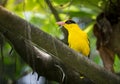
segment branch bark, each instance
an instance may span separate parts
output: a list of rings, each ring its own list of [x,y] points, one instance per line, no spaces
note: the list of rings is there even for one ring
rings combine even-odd
[[[22,19],[15,15],[9,12],[5,9],[1,7],[0,8],[0,31],[11,43],[19,54],[32,68],[36,70],[36,72],[40,75],[44,75],[46,78],[60,82],[62,77],[63,77],[61,74],[61,70],[55,67],[55,61],[57,61],[57,63],[56,64],[60,66],[64,71],[66,75],[69,79],[64,79],[68,82],[63,84],[79,84],[79,76],[77,72],[76,74],[76,71],[81,73],[93,81],[97,84],[119,84],[120,82],[120,78],[114,74],[111,74],[113,73],[107,71],[101,67],[97,65],[88,59],[82,56],[78,53],[74,51],[68,47],[58,40],[47,34],[31,24]],[[47,58],[46,58],[39,53],[37,52],[40,50],[36,50],[35,47],[34,47],[26,36],[26,32],[29,32],[28,31],[24,31],[28,29],[28,26],[31,30],[31,41],[35,44],[44,49],[51,54],[52,54],[52,58],[51,56]],[[34,61],[31,60],[33,60],[31,56],[27,56],[30,55],[26,53],[26,51],[32,54],[33,54]],[[61,64],[61,63],[57,58],[58,58],[63,61],[62,62],[64,64]],[[74,83],[72,82],[78,81],[78,83]],[[24,52],[24,48],[26,49],[25,51]],[[27,47],[28,47],[27,50],[26,48]],[[35,65],[35,67],[32,66]],[[31,49],[33,50],[28,50]],[[42,70],[41,68],[42,66]],[[70,83],[71,81],[72,83]],[[34,52],[31,52],[32,51]],[[54,57],[55,56],[57,57]],[[41,59],[38,59],[39,58]],[[60,65],[59,63],[60,62]],[[33,64],[34,63],[36,64]],[[41,66],[38,66],[39,65]]]

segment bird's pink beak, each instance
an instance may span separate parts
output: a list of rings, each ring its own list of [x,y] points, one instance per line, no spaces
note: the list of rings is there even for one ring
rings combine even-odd
[[[60,26],[62,26],[66,23],[61,21],[56,23]]]

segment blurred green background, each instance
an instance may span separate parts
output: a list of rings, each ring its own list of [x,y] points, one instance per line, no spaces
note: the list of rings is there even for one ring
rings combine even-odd
[[[50,1],[55,9],[56,9],[61,19],[61,20],[65,20],[69,18],[71,18],[77,22],[83,30],[87,32],[89,36],[90,42],[91,51],[91,55],[90,59],[100,66],[103,66],[102,61],[97,50],[96,49],[96,39],[94,35],[93,36],[93,31],[92,31],[94,23],[95,23],[96,16],[102,11],[107,0],[50,0]],[[63,36],[58,25],[56,25],[56,20],[53,14],[47,4],[45,0],[1,0],[0,4],[1,3],[4,3],[2,2],[7,1],[4,6],[6,8],[18,16],[25,19],[26,20],[35,25],[44,31],[56,38],[63,38]],[[12,47],[5,41],[6,39],[4,38],[2,38],[0,39],[3,44],[4,45],[0,55],[0,75],[2,72],[1,79],[2,80],[3,75],[8,84],[12,84],[12,83],[20,78],[26,74],[30,73],[32,71],[30,67],[26,64],[24,62],[14,50],[13,51],[10,55],[10,51]],[[116,55],[114,67],[115,71],[116,72],[120,72],[120,62],[117,56]],[[3,57],[2,55],[3,53]]]

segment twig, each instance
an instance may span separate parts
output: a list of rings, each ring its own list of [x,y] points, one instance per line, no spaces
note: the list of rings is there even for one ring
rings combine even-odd
[[[60,21],[61,20],[57,11],[53,6],[50,1],[51,0],[45,0],[46,2],[46,3],[50,9],[54,16],[56,20],[56,21]]]

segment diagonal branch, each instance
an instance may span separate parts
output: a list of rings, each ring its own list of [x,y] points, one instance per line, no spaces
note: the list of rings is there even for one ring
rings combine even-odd
[[[16,38],[15,34],[9,31],[3,33],[6,38],[8,39],[13,46],[14,48],[26,63],[30,65],[28,66],[31,66],[33,70],[37,72],[40,77],[41,75],[46,77],[49,80],[53,80],[59,82],[63,82],[63,73],[57,66],[61,67],[66,75],[64,79],[64,82],[68,84],[72,84],[74,83],[79,84],[83,82],[84,84],[85,82],[86,81],[79,80],[79,74],[69,67],[63,64],[60,60],[53,56],[52,57],[48,54],[47,54],[41,50],[40,50],[32,43],[28,40],[22,37],[17,36]],[[0,25],[0,28],[6,28],[4,27]],[[76,80],[75,82],[71,80]],[[67,76],[67,80],[66,78]],[[70,73],[72,74],[69,74]],[[72,77],[74,78],[71,78]]]
[[[70,71],[75,70],[73,71],[77,71],[83,74],[87,77],[92,80],[97,84],[117,84],[120,82],[120,78],[114,74],[110,73],[112,72],[107,72],[106,70],[99,66],[94,63],[88,59],[82,56],[78,53],[77,53],[62,43],[58,40],[57,40],[51,36],[40,30],[36,27],[15,15],[11,13],[4,9],[5,8],[0,7],[0,31],[11,43],[14,46],[16,50],[24,60],[28,63],[32,62],[33,61],[27,62],[27,59],[26,60],[23,58],[27,58],[27,55],[28,54],[22,54],[22,52],[26,53],[23,48],[24,48],[25,45],[21,46],[23,44],[20,42],[27,43],[31,46],[31,43],[30,45],[28,40],[28,42],[24,41],[25,38],[27,40],[25,33],[26,28],[29,28],[25,26],[28,25],[31,29],[31,41],[35,44],[46,50],[48,52],[54,56],[55,56],[64,62],[64,65],[69,67],[67,67],[64,71],[68,70],[72,68]],[[61,79],[61,72],[60,75],[58,70],[58,72],[55,70],[55,66],[53,66],[54,68],[48,67],[46,64],[45,72],[42,70],[40,70],[38,69],[37,73],[47,76],[48,75],[53,77],[52,80],[60,81]],[[42,67],[45,67],[43,63],[41,64],[41,62],[46,61],[45,59],[37,60],[39,59],[35,58],[35,63],[37,64],[35,68],[35,70],[38,66],[39,68],[41,67],[37,65],[40,64],[44,66]],[[74,77],[68,77],[72,80],[69,79],[69,80],[66,79],[69,83],[66,84],[70,84],[70,82],[71,81],[73,81],[72,78]],[[75,73],[71,72],[65,74],[67,75],[72,74],[75,78]],[[77,78],[78,79],[74,79],[74,81],[79,80],[77,75],[76,74]],[[35,51],[33,46],[33,52],[34,52],[38,52],[36,50]],[[51,71],[56,71],[57,74],[52,73],[53,72]],[[38,56],[37,55],[37,53],[34,55],[34,53],[33,54],[33,56]],[[58,78],[54,78],[53,75],[56,77]],[[16,45],[18,48],[18,49],[15,47]],[[30,59],[32,58],[30,57],[28,58]],[[23,37],[23,40],[19,40],[22,39]],[[42,58],[41,54],[40,57]],[[51,58],[54,59],[54,57]],[[55,61],[57,60],[56,58]],[[75,83],[78,84],[80,83]],[[48,72],[52,72],[50,73]],[[74,84],[73,82],[72,84]]]
[[[46,3],[54,16],[54,18],[57,20],[55,21],[60,21],[61,19],[59,16],[58,12],[53,6],[50,0],[45,0],[46,2]],[[68,44],[67,39],[68,37],[68,33],[66,29],[65,28],[61,28],[61,29],[64,34],[64,39],[60,40],[66,44]]]
[[[46,3],[50,9],[54,16],[56,20],[56,21],[60,21],[61,20],[57,11],[53,6],[54,5],[52,5],[50,0],[45,0],[46,2]]]

